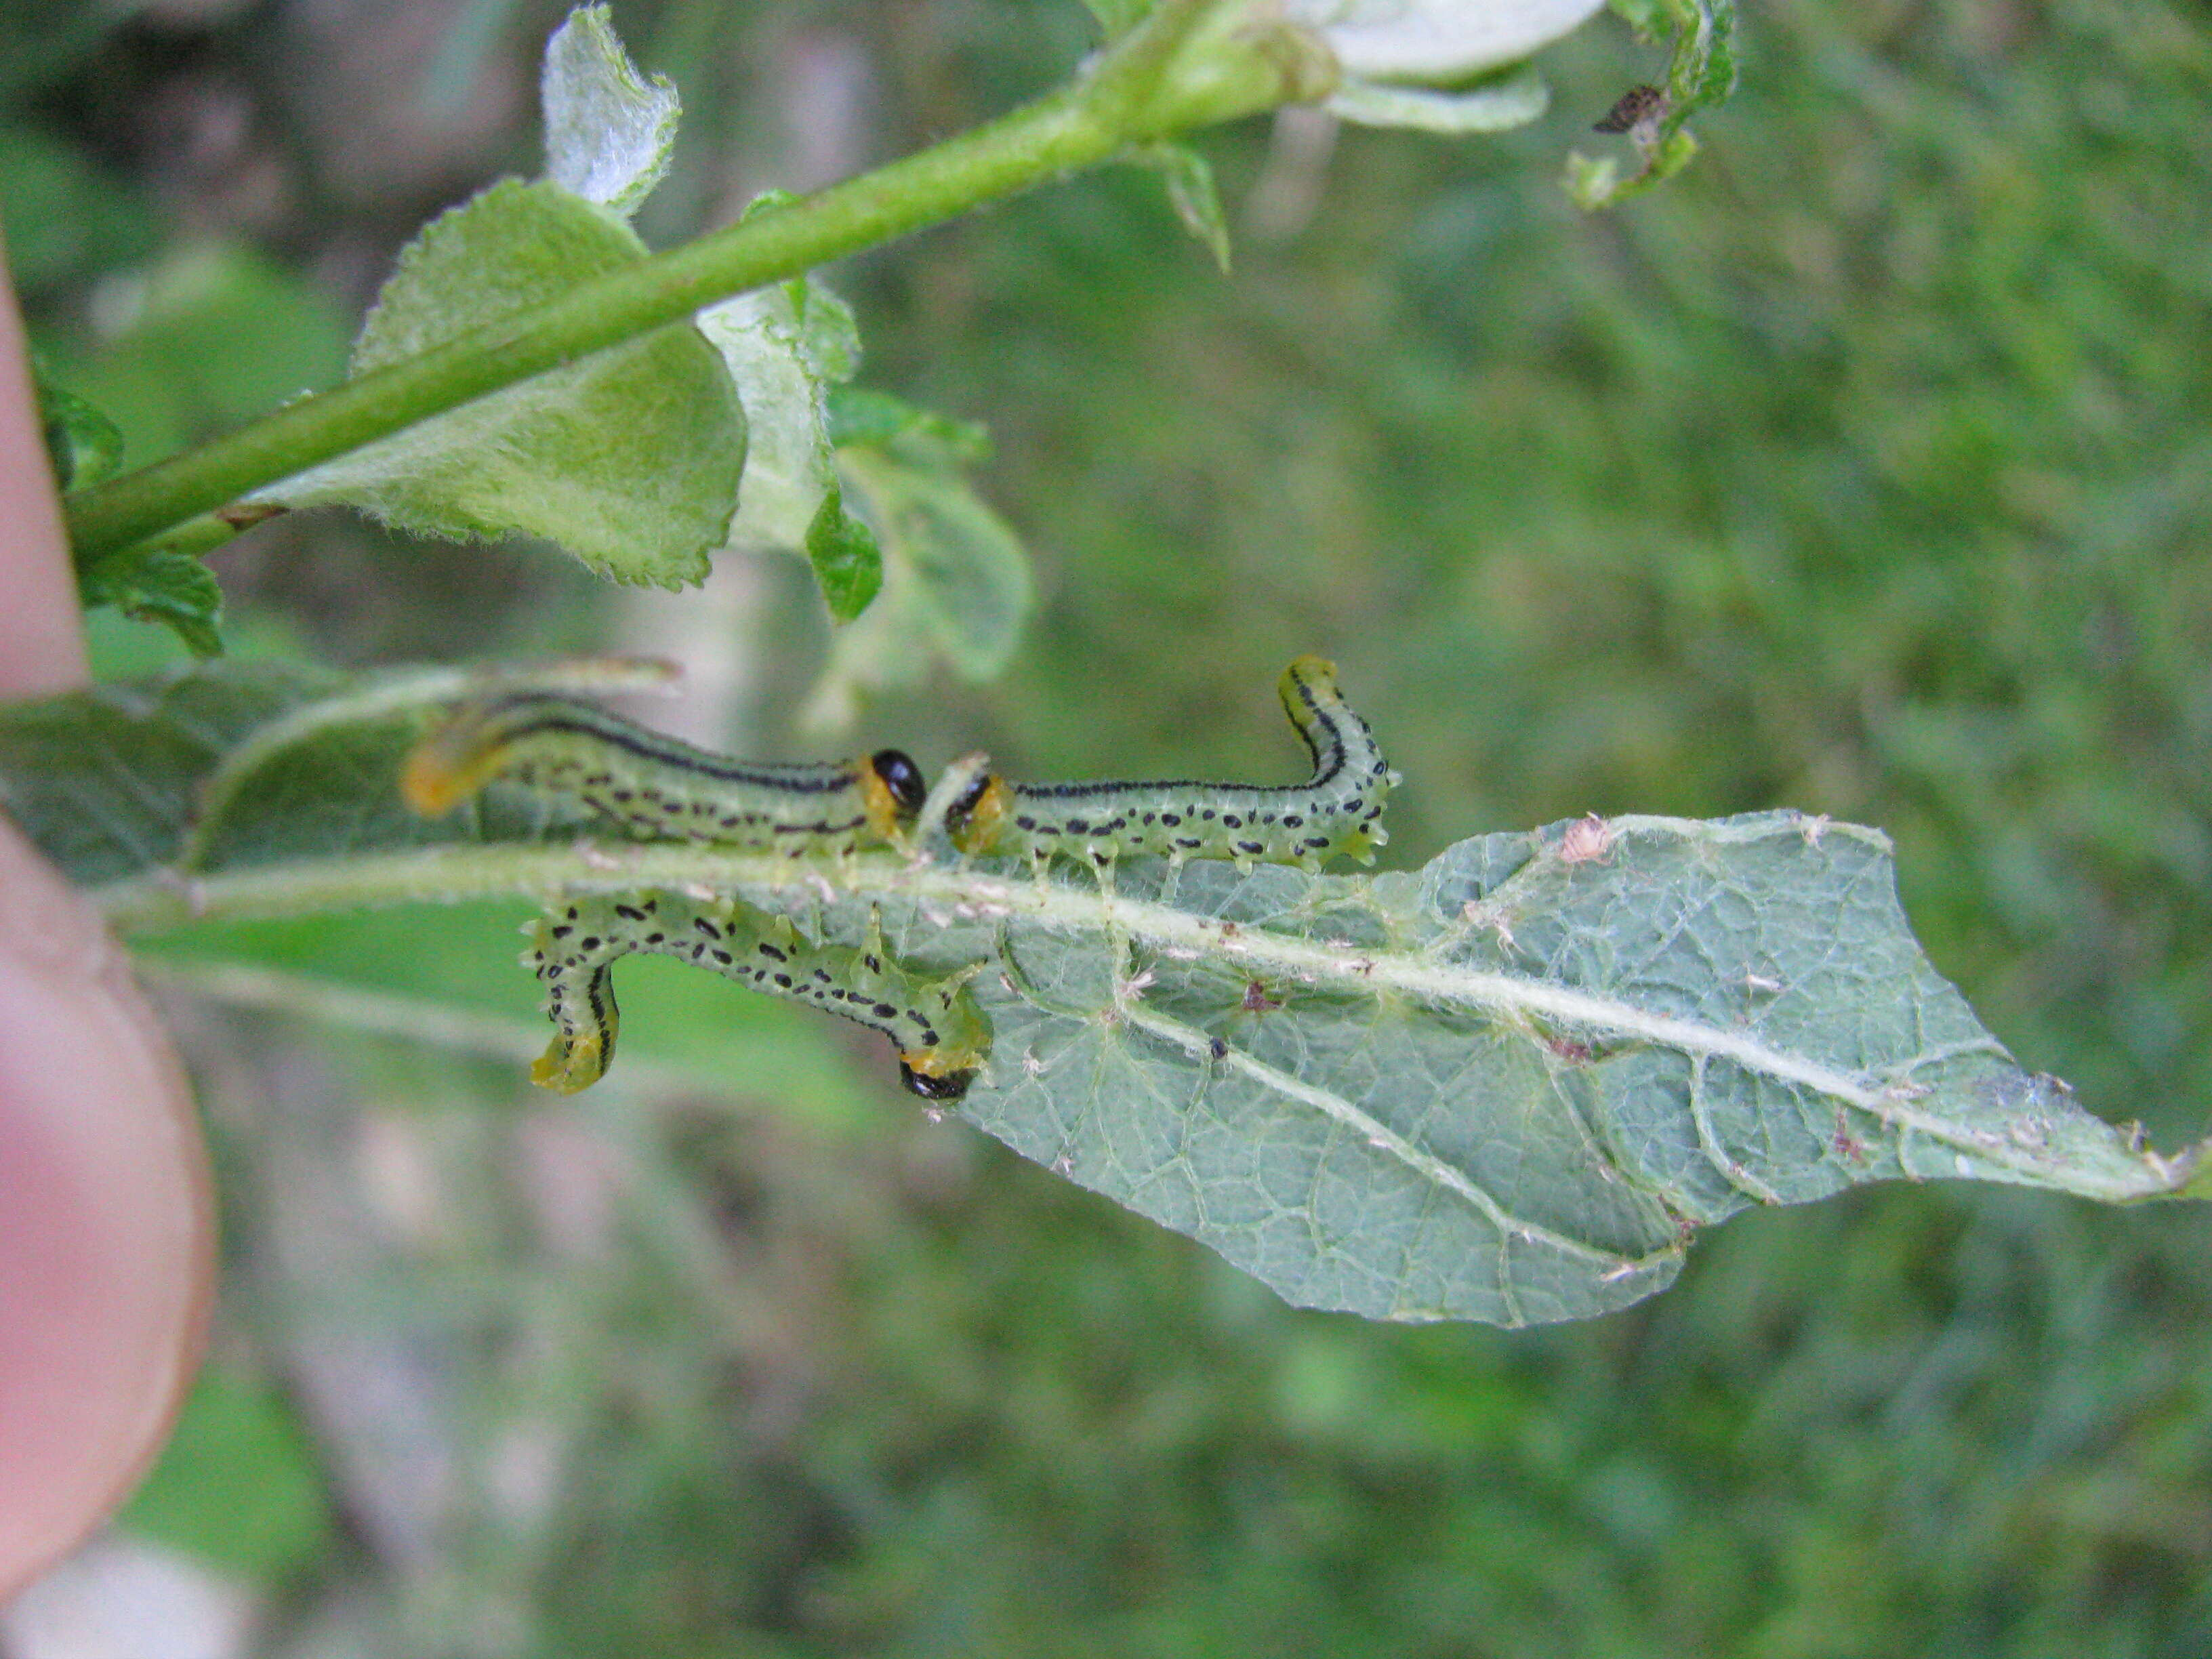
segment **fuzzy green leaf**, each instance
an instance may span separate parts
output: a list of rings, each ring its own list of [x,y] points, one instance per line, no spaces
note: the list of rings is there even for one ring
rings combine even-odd
[[[745,417],[720,356],[692,325],[676,325],[491,395],[275,485],[263,497],[295,507],[335,501],[356,506],[402,529],[459,540],[530,533],[556,542],[612,580],[678,587],[701,580],[729,524],[745,453]],[[351,372],[357,376],[565,292],[581,281],[642,260],[646,251],[624,222],[551,182],[504,181],[431,223],[404,252],[355,347]]]

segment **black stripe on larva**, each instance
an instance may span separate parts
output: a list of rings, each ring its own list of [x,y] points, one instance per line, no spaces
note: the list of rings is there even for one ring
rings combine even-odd
[[[651,732],[582,704],[554,703],[502,732],[501,743],[510,745],[544,733],[581,736],[605,743],[647,762],[702,774],[720,781],[757,786],[786,793],[828,793],[850,787],[855,781],[854,768],[844,763],[751,763],[733,761],[660,734]],[[526,709],[543,701],[526,693],[485,704],[482,717],[487,723],[504,711]],[[641,785],[640,795],[655,797],[658,790]],[[601,785],[612,781],[601,774]]]

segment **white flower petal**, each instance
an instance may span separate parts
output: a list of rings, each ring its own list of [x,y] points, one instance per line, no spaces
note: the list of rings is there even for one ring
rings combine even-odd
[[[1606,0],[1285,0],[1285,11],[1292,21],[1317,30],[1336,56],[1348,79],[1448,82],[1518,61],[1579,26],[1602,7]]]

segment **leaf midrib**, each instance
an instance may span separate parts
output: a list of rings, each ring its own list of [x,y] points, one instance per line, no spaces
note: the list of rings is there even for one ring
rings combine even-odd
[[[1811,1090],[1891,1128],[1910,1129],[1981,1163],[2101,1199],[2145,1197],[2172,1190],[2178,1173],[2148,1163],[2136,1181],[2078,1172],[1916,1107],[1910,1087],[1880,1083],[1761,1042],[1742,1032],[1638,1009],[1632,1004],[1538,981],[1446,963],[1415,953],[1319,944],[1261,927],[1198,916],[1152,901],[872,852],[830,866],[700,845],[576,843],[565,847],[435,848],[348,859],[300,861],[189,878],[165,871],[109,884],[93,895],[120,932],[155,931],[198,920],[261,918],[403,902],[455,902],[508,894],[538,899],[559,892],[614,894],[645,886],[822,893],[826,884],[856,897],[902,896],[969,917],[1020,916],[1059,930],[1121,933],[1133,941],[1174,953],[1231,961],[1295,977],[1370,990],[1382,989],[1510,1020],[1547,1019],[1583,1031],[1730,1061],[1752,1073]],[[1687,821],[1644,818],[1613,822],[1644,832],[1703,830]],[[1923,1057],[1913,1056],[1891,1069],[1901,1078]]]

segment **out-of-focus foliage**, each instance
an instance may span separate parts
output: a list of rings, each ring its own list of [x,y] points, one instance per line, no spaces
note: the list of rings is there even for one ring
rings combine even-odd
[[[2179,1140],[2212,1118],[2210,440],[2212,36],[2199,8],[1776,2],[1746,16],[1743,85],[1678,179],[1595,219],[1561,199],[1558,157],[1660,59],[1594,30],[1552,57],[1553,115],[1503,140],[1243,131],[1206,141],[1238,242],[1226,283],[1137,173],[1092,177],[840,271],[883,385],[993,428],[992,500],[1042,553],[1044,602],[1005,683],[864,707],[860,731],[936,762],[978,742],[1031,773],[1248,775],[1279,746],[1275,710],[1249,692],[1298,649],[1336,653],[1402,770],[1392,852],[1413,863],[1471,825],[1525,826],[1592,809],[1702,814],[1791,804],[1891,830],[1914,927],[2000,1037],[2100,1110]],[[1200,1251],[893,1099],[849,1132],[806,1127],[768,1066],[733,1074],[746,1110],[658,1095],[526,1102],[508,1063],[448,1066],[413,1044],[193,1015],[229,1208],[233,1309],[311,1423],[346,1529],[288,1605],[303,1641],[329,1604],[377,1621],[375,1651],[446,1651],[459,1628],[545,1653],[1836,1655],[2192,1656],[2212,1645],[2210,1221],[2178,1208],[2112,1214],[2027,1195],[1896,1187],[1719,1229],[1668,1296],[1620,1318],[1544,1334],[1394,1329],[1289,1311]],[[689,133],[646,226],[656,240],[820,163],[841,172],[963,125],[1050,82],[1092,38],[1082,9],[841,8],[687,0],[617,17],[641,63],[684,87]],[[598,603],[541,560],[493,582],[339,528],[274,525],[223,555],[237,587],[344,655],[597,643]],[[206,200],[100,125],[88,77],[185,37],[200,68],[253,63],[275,112],[315,82],[293,33],[134,23],[15,114],[132,201],[157,177],[162,207],[32,293],[50,365],[133,433],[134,407],[92,383],[131,348],[128,284],[204,224]],[[366,223],[393,242],[435,206],[416,173],[370,211],[302,191],[264,242],[298,297],[334,271],[355,310],[381,268],[356,249]],[[769,565],[750,637],[787,708],[825,648],[811,588]],[[159,408],[235,419],[224,376],[277,373],[233,335],[179,368]],[[326,176],[311,131],[264,112],[268,145],[307,180]],[[829,87],[866,112],[842,140],[817,121]]]

